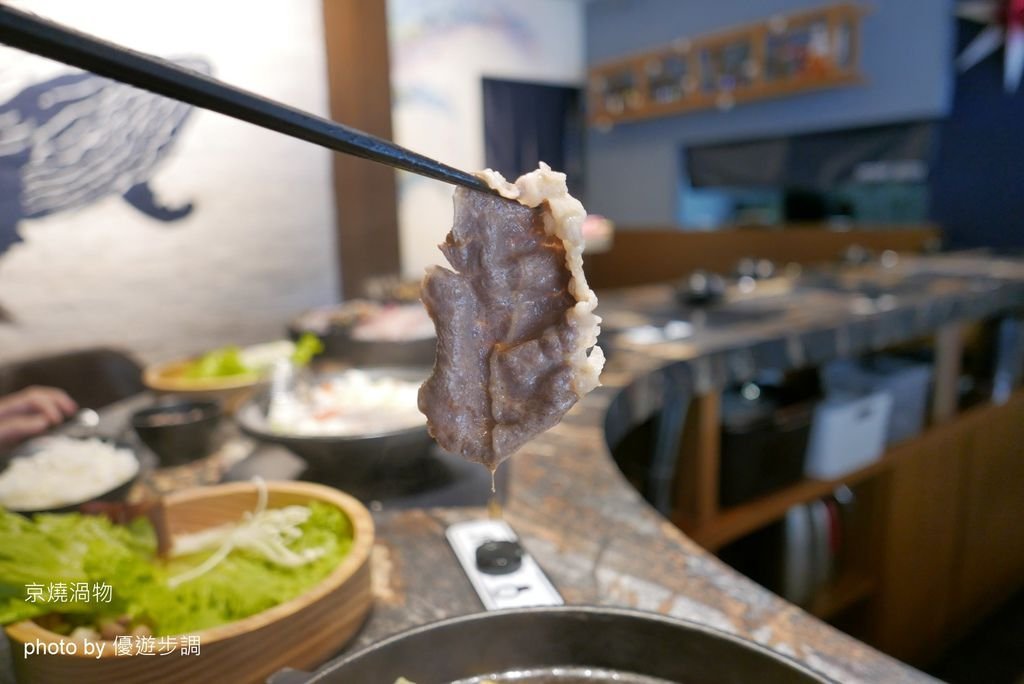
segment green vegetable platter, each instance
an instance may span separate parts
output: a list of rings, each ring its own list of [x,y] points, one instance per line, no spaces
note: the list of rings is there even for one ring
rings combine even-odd
[[[142,516],[126,524],[115,524],[105,517],[77,514],[43,514],[30,518],[0,509],[0,618],[12,642],[31,650],[32,657],[16,658],[28,681],[49,681],[91,661],[85,681],[120,681],[117,671],[106,669],[129,654],[116,652],[114,645],[131,639],[152,645],[191,635],[219,662],[204,658],[215,670],[226,667],[249,669],[259,678],[287,664],[310,666],[334,653],[354,632],[370,607],[369,553],[373,538],[373,522],[365,508],[352,497],[326,486],[297,482],[257,482],[206,487],[168,495],[163,511],[170,543],[163,555],[158,554],[157,533],[150,519]],[[251,662],[235,653],[267,640],[272,633],[273,650]],[[155,680],[139,671],[139,681],[164,681],[176,668],[165,663]],[[38,649],[38,643],[60,644],[62,648]],[[324,630],[313,638],[307,632],[313,628]],[[82,645],[70,654],[68,644]],[[85,651],[105,657],[84,657]]]

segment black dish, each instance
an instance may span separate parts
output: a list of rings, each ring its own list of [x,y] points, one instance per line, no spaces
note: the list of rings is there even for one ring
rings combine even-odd
[[[783,656],[757,644],[695,623],[635,610],[576,606],[572,607],[518,609],[463,616],[415,628],[330,663],[311,674],[286,669],[271,676],[269,684],[336,684],[358,682],[392,683],[401,675],[418,684],[447,684],[487,675],[497,675],[497,681],[584,681],[594,684],[651,680],[663,684],[731,684],[742,681],[763,684],[821,684],[830,680]],[[575,680],[563,677],[567,666],[578,670]],[[512,674],[535,674],[536,679],[515,679]]]
[[[267,390],[240,407],[235,417],[243,433],[262,441],[286,447],[306,462],[307,468],[301,479],[323,483],[340,488],[362,499],[368,499],[388,491],[387,485],[430,468],[430,448],[433,443],[428,433],[425,418],[421,424],[380,432],[339,435],[306,435],[274,432],[266,423],[270,396]],[[421,382],[429,375],[429,368],[363,368],[368,375],[391,377],[401,380]]]
[[[222,415],[222,408],[214,401],[180,400],[163,403],[135,412],[131,418],[131,425],[143,443],[157,455],[162,466],[173,466],[185,464],[209,455],[216,430]]]

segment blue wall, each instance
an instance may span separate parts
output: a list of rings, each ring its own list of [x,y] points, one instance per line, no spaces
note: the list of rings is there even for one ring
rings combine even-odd
[[[587,206],[590,211],[604,214],[626,226],[676,224],[680,175],[680,150],[686,145],[943,116],[949,111],[951,97],[953,21],[951,0],[882,0],[873,2],[863,22],[861,65],[867,84],[741,105],[726,113],[713,110],[617,126],[605,134],[591,129],[587,137]],[[596,0],[586,5],[586,59],[591,65],[670,42],[677,37],[691,37],[767,18],[774,14],[823,6],[827,0]]]

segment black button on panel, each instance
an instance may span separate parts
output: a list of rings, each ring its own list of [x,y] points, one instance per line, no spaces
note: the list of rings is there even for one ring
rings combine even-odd
[[[488,541],[476,548],[476,565],[481,572],[496,575],[502,575],[514,572],[521,567],[523,554],[523,550],[519,543],[514,541]]]

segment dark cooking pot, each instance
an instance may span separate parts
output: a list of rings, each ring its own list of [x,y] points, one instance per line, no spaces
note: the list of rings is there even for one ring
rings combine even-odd
[[[332,435],[306,435],[277,432],[271,429],[266,420],[270,397],[269,391],[263,391],[241,406],[235,416],[241,430],[249,436],[262,441],[286,447],[306,462],[307,466],[301,478],[340,488],[364,501],[401,493],[396,486],[410,479],[423,476],[423,469],[429,466],[430,448],[433,442],[428,433],[425,417],[419,424],[382,431],[370,431],[358,434]],[[402,368],[369,368],[361,370],[371,377],[388,377],[420,384],[431,373],[429,368],[406,367]],[[326,379],[331,373],[317,377]]]
[[[486,675],[500,682],[515,681],[523,684],[585,682],[595,684],[620,683],[736,684],[746,682],[761,684],[818,683],[831,681],[798,663],[754,643],[696,624],[641,611],[596,607],[547,607],[509,610],[463,616],[415,628],[330,663],[311,674],[286,669],[271,676],[268,684],[393,684],[400,675],[417,684],[445,684]],[[536,678],[524,678],[524,673],[536,674]]]
[[[357,367],[386,366],[430,366],[434,363],[436,348],[436,337],[407,340],[363,340],[352,337],[348,327],[331,326],[325,331],[315,331],[294,322],[288,326],[288,332],[291,339],[296,341],[306,332],[311,332],[319,338],[324,346],[321,358],[342,361]]]

